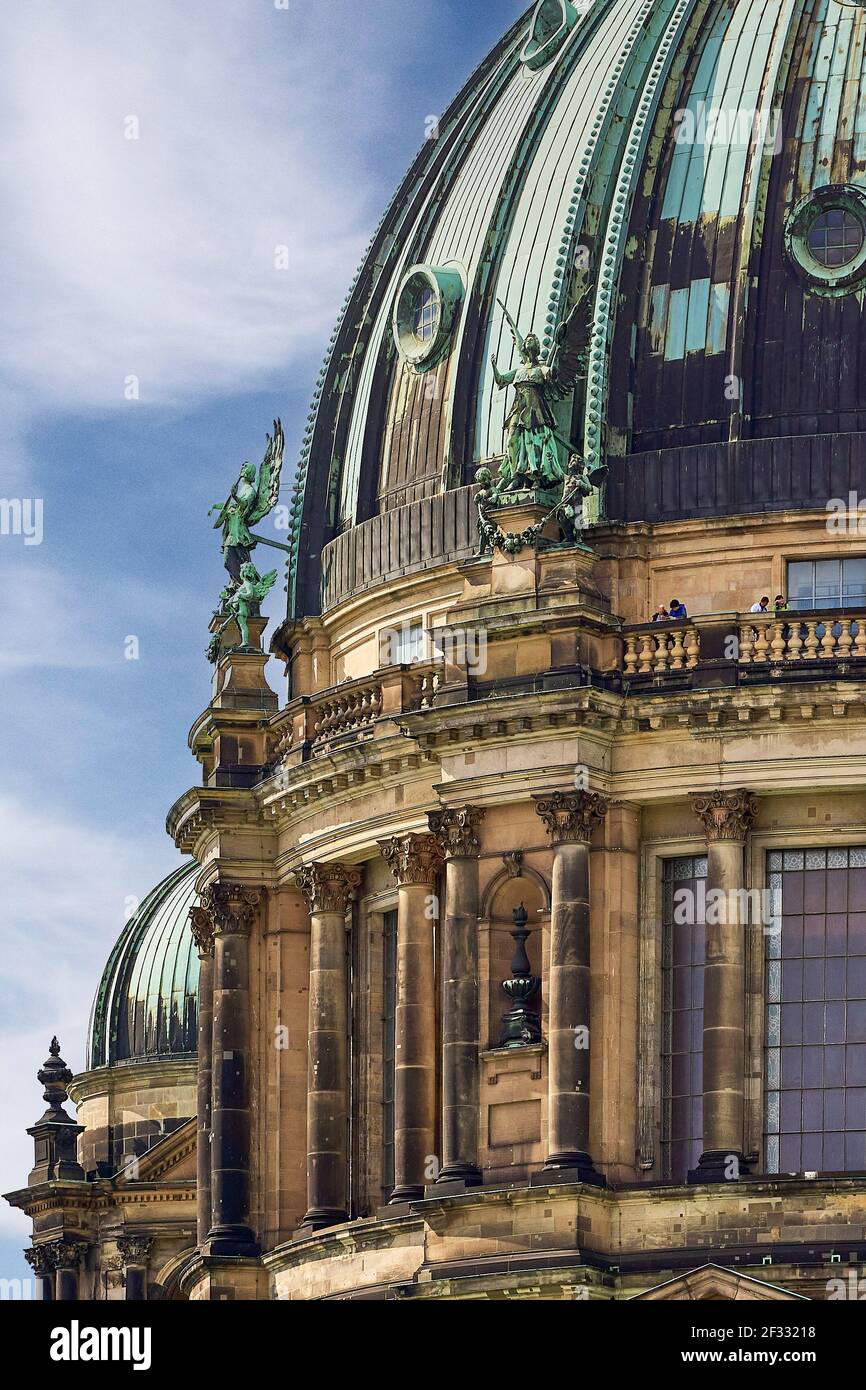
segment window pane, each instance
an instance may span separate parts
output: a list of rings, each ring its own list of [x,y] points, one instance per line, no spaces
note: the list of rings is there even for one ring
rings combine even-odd
[[[706,877],[706,856],[666,860],[663,869],[663,979],[664,1009],[662,1062],[663,1066],[663,1113],[662,1160],[664,1177],[676,1181],[684,1181],[689,1170],[696,1167],[702,1151],[702,1128],[703,968],[705,932],[698,889],[699,880]],[[684,922],[674,920],[675,916],[691,919]]]

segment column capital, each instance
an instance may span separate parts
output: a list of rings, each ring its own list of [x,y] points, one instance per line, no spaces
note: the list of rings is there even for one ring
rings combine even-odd
[[[403,835],[396,835],[378,842],[379,849],[399,886],[418,885],[435,886],[438,874],[444,861],[444,855],[438,839],[434,834],[422,833],[408,833]]]
[[[212,918],[206,909],[201,906],[194,906],[189,909],[190,929],[194,939],[200,960],[214,955],[214,928]]]
[[[345,914],[348,908],[350,897],[360,887],[363,875],[356,867],[338,862],[306,864],[295,870],[295,879],[311,913],[339,912]]]
[[[436,838],[444,857],[448,859],[476,857],[481,851],[477,831],[485,814],[485,809],[468,805],[457,808],[448,808],[428,814],[428,822],[431,832]]]
[[[90,1242],[83,1240],[61,1240],[55,1242],[57,1248],[56,1259],[56,1268],[61,1269],[70,1269],[77,1270],[80,1263],[85,1257],[90,1247]]]
[[[200,908],[209,918],[214,936],[229,935],[249,935],[254,917],[262,898],[262,889],[253,885],[220,880],[206,885],[200,896]]]
[[[126,1235],[118,1237],[116,1241],[118,1252],[125,1265],[131,1264],[145,1266],[153,1243],[153,1237],[138,1235]]]
[[[582,790],[572,793],[557,792],[549,796],[534,796],[536,812],[544,822],[553,844],[562,843],[589,843],[593,831],[606,817],[609,802],[599,793]]]
[[[35,1245],[23,1252],[26,1260],[37,1277],[46,1278],[55,1272],[58,1266],[58,1260],[60,1241],[54,1241],[46,1243]]]
[[[709,793],[692,793],[692,806],[695,813],[702,822],[709,842],[727,841],[740,842],[744,841],[750,830],[759,806],[758,798],[746,788],[731,790],[715,790]]]

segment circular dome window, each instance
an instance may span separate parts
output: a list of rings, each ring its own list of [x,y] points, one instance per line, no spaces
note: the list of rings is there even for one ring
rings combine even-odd
[[[411,268],[403,278],[396,299],[393,318],[394,340],[401,358],[405,364],[417,371],[426,371],[440,360],[450,340],[455,315],[463,294],[463,281],[459,272],[452,268],[440,268],[418,265]]]
[[[850,184],[819,189],[800,200],[788,214],[785,227],[785,247],[790,262],[797,273],[815,292],[830,295],[846,293],[866,279],[866,191]]]
[[[578,20],[578,11],[569,0],[539,0],[533,15],[529,33],[521,55],[521,62],[531,70],[541,68],[551,61],[562,46]]]

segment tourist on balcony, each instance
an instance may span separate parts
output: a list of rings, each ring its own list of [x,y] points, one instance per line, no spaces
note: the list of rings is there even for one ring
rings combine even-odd
[[[688,616],[686,606],[677,599],[670,600],[669,613],[668,617],[672,620],[685,620]]]
[[[669,620],[669,616],[668,611],[664,605],[661,604],[651,620],[654,622],[663,622]]]
[[[778,594],[774,600],[774,612],[789,611],[789,606],[784,595]]]
[[[768,596],[762,596],[760,600],[752,605],[750,611],[753,613],[766,613],[768,610],[770,601]]]

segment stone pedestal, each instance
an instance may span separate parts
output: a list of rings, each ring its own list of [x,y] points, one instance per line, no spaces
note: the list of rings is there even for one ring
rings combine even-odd
[[[605,816],[608,805],[598,793],[581,792],[536,798],[536,810],[546,824],[553,848],[548,1041],[549,1051],[548,1152],[544,1173],[545,1180],[558,1173],[563,1181],[578,1181],[604,1184],[604,1178],[595,1171],[589,1150],[590,1096],[590,951],[589,842],[593,829]]]
[[[431,814],[428,821],[446,860],[445,914],[442,956],[442,1166],[436,1183],[478,1185],[481,1181],[478,1158],[479,1057],[478,938],[478,855],[480,847],[476,832],[484,813],[480,808],[464,807]]]
[[[308,865],[296,871],[296,880],[310,911],[310,970],[307,1114],[307,1186],[308,1208],[301,1228],[316,1229],[348,1219],[348,1120],[349,1108],[348,979],[345,919],[351,895],[361,885],[361,871],[339,863]]]
[[[408,834],[380,842],[380,849],[398,883],[397,960],[397,993],[395,1017],[395,1186],[389,1201],[399,1203],[423,1196],[430,1160],[435,1154],[436,1114],[436,1025],[434,947],[434,926],[439,913],[431,909],[443,860],[438,841],[431,834]]]
[[[749,1171],[743,1151],[745,1112],[745,959],[748,924],[743,912],[744,845],[757,809],[757,799],[745,788],[729,792],[720,791],[694,796],[693,807],[706,831],[708,852],[706,950],[704,970],[703,1079],[703,1151],[697,1168],[689,1173],[689,1182],[720,1182],[736,1180]],[[722,894],[713,902],[714,891]]]

